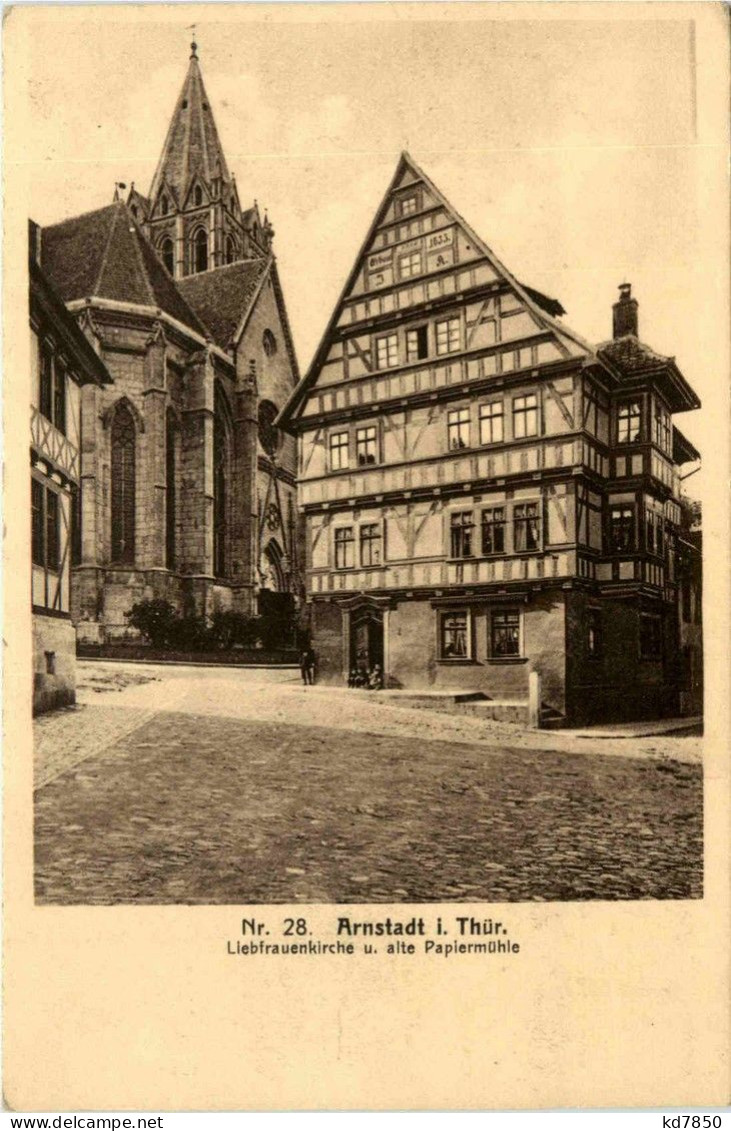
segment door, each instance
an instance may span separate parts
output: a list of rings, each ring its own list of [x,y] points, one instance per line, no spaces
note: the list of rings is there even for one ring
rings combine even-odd
[[[350,668],[364,673],[372,671],[377,664],[383,672],[384,663],[383,644],[383,615],[381,611],[368,609],[351,614],[350,642]]]

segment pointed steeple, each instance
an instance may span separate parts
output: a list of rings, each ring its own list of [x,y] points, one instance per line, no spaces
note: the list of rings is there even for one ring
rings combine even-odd
[[[215,176],[225,183],[230,182],[230,176],[202,78],[197,53],[197,44],[193,41],[187,74],[175,107],[161,156],[152,183],[149,196],[153,206],[163,183],[172,188],[181,204],[196,173],[209,187]]]

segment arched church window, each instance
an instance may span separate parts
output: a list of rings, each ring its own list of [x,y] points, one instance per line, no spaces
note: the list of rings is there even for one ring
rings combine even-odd
[[[113,562],[123,564],[134,564],[135,556],[136,430],[132,413],[128,405],[122,403],[114,414],[111,431],[111,557]]]
[[[160,209],[162,216],[167,215],[169,208],[169,202],[167,196],[163,194],[160,204]]]
[[[274,422],[278,414],[277,406],[269,400],[262,400],[259,405],[258,412],[258,434],[260,443],[266,452],[271,456],[275,455],[280,445],[280,433]]]
[[[263,334],[263,347],[267,356],[273,356],[276,354],[278,346],[277,341],[273,333],[270,329],[266,329]]]
[[[228,409],[223,395],[217,385],[215,393],[213,449],[213,522],[214,548],[214,575],[218,577],[227,576],[228,543],[228,520],[230,469],[230,429]]]
[[[176,514],[177,508],[176,485],[176,460],[177,432],[175,419],[173,414],[169,409],[166,416],[166,497],[165,530],[166,565],[168,569],[174,569],[176,565]]]
[[[226,263],[230,264],[234,262],[236,258],[236,246],[233,237],[229,235],[226,239]]]
[[[199,228],[196,232],[193,238],[193,269],[194,273],[205,272],[208,268],[208,236],[205,229]]]
[[[165,237],[160,244],[160,251],[162,260],[166,268],[172,276],[174,273],[174,246],[171,237]]]
[[[202,204],[203,198],[202,190],[200,186],[196,184],[194,191],[194,203],[197,207]]]

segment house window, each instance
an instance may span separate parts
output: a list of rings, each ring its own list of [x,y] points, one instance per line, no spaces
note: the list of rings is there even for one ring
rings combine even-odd
[[[420,274],[422,270],[421,257],[421,252],[418,250],[406,253],[398,258],[398,274],[401,279],[407,279]]]
[[[374,465],[377,461],[377,434],[375,426],[367,426],[356,431],[356,460],[358,466]]]
[[[354,537],[352,527],[343,527],[335,530],[335,568],[339,569],[352,568],[354,564]]]
[[[450,524],[450,550],[452,558],[464,558],[471,557],[473,553],[473,515],[471,511],[452,513]]]
[[[615,552],[626,552],[635,550],[635,518],[633,506],[620,505],[611,507],[609,519],[611,550]]]
[[[59,498],[55,491],[47,489],[46,494],[46,520],[45,524],[46,534],[46,564],[48,569],[58,572],[60,559]]]
[[[66,376],[65,369],[53,352],[49,345],[45,344],[41,349],[39,404],[41,414],[54,424],[59,431],[65,434],[66,430]]]
[[[32,504],[32,563],[41,566],[45,566],[44,511],[44,487],[37,479],[31,478]]]
[[[376,339],[376,361],[378,369],[383,369],[392,367],[398,365],[398,338],[395,333]]]
[[[670,452],[670,430],[671,428],[669,415],[661,405],[656,403],[654,417],[654,436],[655,442],[664,452]]]
[[[516,553],[537,551],[540,546],[540,527],[539,506],[537,502],[515,505],[513,509],[514,543],[514,549]]]
[[[347,431],[331,434],[329,439],[330,457],[330,470],[334,471],[344,469],[349,466],[349,436]]]
[[[162,261],[168,272],[172,275],[174,272],[174,246],[171,237],[165,237],[160,244],[160,250]]]
[[[452,318],[436,323],[436,350],[438,355],[444,355],[459,349],[460,343],[460,322],[458,318]]]
[[[32,563],[54,571],[58,571],[60,564],[60,507],[58,494],[50,488],[45,488],[41,482],[32,477],[31,481],[32,499]]]
[[[491,654],[492,658],[517,657],[521,656],[520,634],[520,610],[509,610],[495,611],[491,612]]]
[[[482,511],[481,527],[482,533],[482,555],[504,554],[505,550],[505,510],[503,506],[487,508]]]
[[[379,525],[375,524],[365,524],[360,527],[360,560],[362,566],[378,566],[381,562],[381,529]]]
[[[470,646],[468,627],[469,623],[467,611],[451,611],[440,613],[440,658],[445,659],[469,659]]]
[[[208,268],[208,235],[204,228],[199,228],[196,232],[193,238],[193,269],[194,273],[198,273],[205,272]]]
[[[620,444],[636,442],[640,439],[641,431],[641,407],[639,401],[623,402],[618,406],[617,419],[617,442]]]
[[[602,648],[602,619],[601,610],[597,608],[589,608],[587,615],[587,649],[589,657],[593,658],[597,658],[601,656]]]
[[[662,658],[662,623],[659,615],[651,614],[640,614],[640,659],[657,660]]]
[[[136,433],[133,415],[129,407],[121,403],[114,415],[111,436],[111,556],[114,563],[133,564],[135,556]]]
[[[497,401],[481,405],[479,411],[480,444],[484,445],[502,442],[504,437],[503,420],[503,405],[501,401]]]
[[[66,433],[66,374],[65,369],[56,358],[55,369],[55,374],[53,398],[53,421],[57,429],[64,434]]]
[[[398,202],[398,212],[399,216],[403,217],[411,215],[417,211],[418,204],[417,195],[409,195],[401,198]]]
[[[39,405],[41,414],[49,420],[53,419],[53,355],[49,345],[44,345],[41,350],[40,379],[40,390]]]
[[[529,394],[513,398],[513,433],[515,439],[538,435],[538,419],[537,394]]]
[[[428,327],[425,325],[416,328],[407,330],[406,335],[406,349],[407,361],[411,362],[428,357]]]
[[[448,417],[448,442],[449,450],[453,451],[468,448],[470,438],[470,412],[468,408],[449,410]]]

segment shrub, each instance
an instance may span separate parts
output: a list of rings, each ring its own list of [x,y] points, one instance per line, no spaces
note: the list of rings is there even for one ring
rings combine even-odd
[[[169,646],[175,631],[178,618],[175,610],[171,603],[163,599],[157,598],[142,601],[135,604],[127,614],[127,619],[131,627],[137,629],[141,634],[152,646],[157,648]]]
[[[258,643],[261,633],[259,618],[251,616],[238,612],[227,610],[214,613],[209,632],[211,642],[220,648],[227,649],[237,646],[245,648],[254,646]]]

